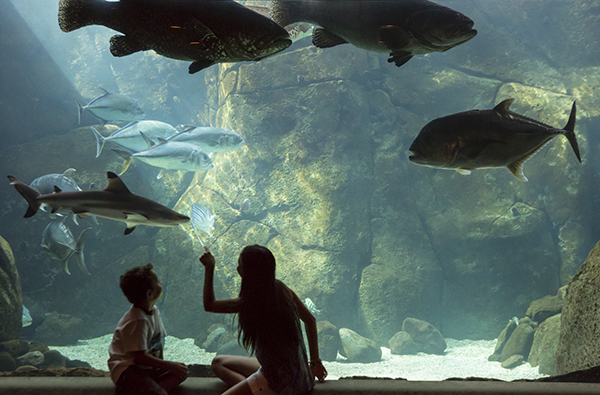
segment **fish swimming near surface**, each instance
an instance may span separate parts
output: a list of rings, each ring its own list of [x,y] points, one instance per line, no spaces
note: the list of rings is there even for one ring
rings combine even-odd
[[[316,47],[327,48],[347,43],[366,50],[391,54],[388,61],[400,66],[410,60],[414,55],[435,52],[444,52],[473,38],[478,33],[473,28],[474,22],[463,14],[447,7],[425,0],[276,0],[271,2],[270,11],[271,18],[284,27],[297,22],[306,22],[321,26],[313,30],[312,41]]]
[[[81,218],[93,215],[126,223],[125,235],[129,234],[139,225],[166,227],[177,226],[188,222],[190,218],[149,199],[131,193],[119,177],[111,172],[107,172],[109,184],[106,189],[99,191],[88,191],[64,192],[55,187],[55,193],[42,195],[34,189],[21,182],[13,176],[8,176],[10,182],[29,204],[24,218],[32,217],[38,210],[41,204],[45,203],[51,207],[53,211],[64,209],[71,210]]]
[[[158,144],[152,145],[153,141],[148,138],[144,133],[140,133],[147,141],[148,148],[146,150],[135,152],[117,149],[112,149],[117,153],[126,159],[125,160],[121,174],[125,172],[133,159],[138,160],[149,165],[160,169],[157,179],[161,179],[166,170],[191,171],[199,171],[208,170],[214,167],[208,154],[199,147],[193,144],[182,142],[170,141],[160,138]]]
[[[75,240],[71,232],[64,222],[64,219],[56,219],[52,221],[47,225],[42,234],[42,239],[41,246],[44,248],[51,258],[62,261],[65,272],[70,275],[68,264],[69,258],[74,254],[76,258],[78,265],[83,272],[89,275],[91,274],[86,267],[84,259],[84,245],[87,233],[91,228],[84,229],[80,234],[79,238]]]
[[[128,122],[139,120],[144,118],[145,114],[137,102],[124,95],[114,93],[110,93],[104,89],[100,88],[104,93],[90,101],[87,105],[83,106],[77,101],[79,110],[78,119],[78,125],[85,109],[101,120],[103,125],[109,122],[127,121]]]
[[[213,214],[206,207],[202,205],[197,203],[192,203],[190,213],[192,220],[192,226],[193,230],[200,242],[204,245],[203,239],[198,235],[198,230],[200,230],[212,237],[211,230],[214,230],[214,223],[217,216]]]
[[[231,130],[227,129],[208,127],[196,127],[192,125],[178,125],[179,132],[165,139],[168,141],[184,142],[196,145],[205,151],[214,153],[231,151],[239,148],[245,144],[243,138],[239,135]]]
[[[115,1],[93,0],[59,0],[59,26],[65,33],[90,25],[103,25],[123,34],[113,36],[110,40],[110,50],[113,55],[119,57],[129,55],[139,51],[152,50],[161,55],[174,59],[192,61],[188,73],[193,74],[216,63],[246,61],[258,61],[286,49],[292,44],[287,32],[275,22],[231,0],[127,0]]]
[[[106,142],[111,143],[120,147],[135,151],[141,151],[147,149],[148,145],[147,141],[140,133],[144,134],[154,142],[160,137],[165,139],[170,136],[177,133],[177,129],[170,125],[164,122],[151,120],[142,120],[133,122],[117,130],[108,137],[102,136],[93,126],[91,129],[97,141],[97,149],[96,158],[99,157]]]
[[[564,135],[568,140],[577,158],[581,162],[580,152],[574,131],[576,116],[576,105],[573,103],[569,119],[564,129],[558,129],[515,113],[508,109],[515,99],[511,98],[503,101],[491,110],[473,110],[442,117],[429,122],[420,132],[409,149],[412,154],[409,158],[413,163],[438,168],[454,169],[462,174],[470,174],[470,170],[482,168],[507,167],[520,181],[528,181],[523,172],[523,163],[558,135]]]

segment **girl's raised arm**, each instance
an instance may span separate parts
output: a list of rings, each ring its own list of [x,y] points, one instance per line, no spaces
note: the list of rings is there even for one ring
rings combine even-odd
[[[205,272],[203,296],[203,304],[205,311],[217,313],[235,313],[239,312],[240,298],[217,300],[215,299],[213,283],[214,279],[215,258],[205,246],[205,252],[199,259],[205,268]]]

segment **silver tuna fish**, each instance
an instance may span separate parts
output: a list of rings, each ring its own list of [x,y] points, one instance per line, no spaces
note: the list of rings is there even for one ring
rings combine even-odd
[[[78,102],[79,113],[78,124],[84,111],[87,110],[96,117],[102,120],[102,124],[113,121],[124,121],[129,122],[139,120],[144,118],[145,114],[137,102],[124,95],[114,93],[110,93],[104,89],[100,88],[104,93],[90,101],[87,105],[83,106]]]
[[[245,144],[243,138],[239,135],[231,130],[227,129],[208,127],[196,127],[192,125],[180,125],[176,128],[180,131],[166,139],[170,141],[184,142],[196,145],[205,151],[214,153],[234,150],[239,148]]]
[[[148,143],[140,133],[143,133],[155,143],[158,141],[158,138],[166,138],[177,133],[177,129],[165,122],[149,120],[142,120],[130,123],[116,131],[107,137],[102,136],[94,127],[91,127],[97,142],[97,152],[96,157],[99,156],[106,142],[114,144],[119,147],[134,151],[141,151],[148,148]]]
[[[44,248],[51,258],[62,261],[65,272],[69,275],[68,260],[74,253],[78,264],[83,273],[90,274],[85,265],[83,252],[84,248],[85,237],[87,233],[91,228],[87,228],[82,231],[77,241],[74,238],[70,230],[64,223],[64,219],[56,219],[49,223],[42,233],[42,239],[41,246]]]
[[[172,142],[159,138],[159,143],[152,146],[152,141],[142,133],[141,134],[147,141],[149,149],[137,152],[128,151],[117,149],[112,149],[125,158],[121,175],[125,172],[133,159],[138,160],[149,165],[160,169],[157,179],[162,178],[165,170],[192,171],[199,171],[208,170],[214,167],[208,154],[196,145],[183,142]]]

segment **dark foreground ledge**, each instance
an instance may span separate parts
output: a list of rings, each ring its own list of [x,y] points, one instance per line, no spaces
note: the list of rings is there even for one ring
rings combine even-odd
[[[600,394],[600,386],[596,383],[552,382],[537,382],[465,381],[437,381],[433,382],[379,379],[349,379],[329,381],[317,384],[313,395],[395,395],[400,394],[421,395],[506,394],[538,394],[543,395],[561,394],[565,395],[574,394]],[[13,395],[114,395],[114,386],[109,377],[0,377],[0,394]],[[199,378],[193,377],[188,379],[182,384],[179,395],[220,395],[227,387],[217,378]]]
[[[378,379],[357,377],[345,379],[327,381],[316,385],[312,395],[469,395],[473,394],[508,395],[551,395],[556,394],[573,395],[600,394],[600,366],[560,376],[553,376],[533,381],[516,381],[508,382],[473,378],[467,379],[451,379],[443,381],[410,381],[399,379]],[[106,371],[76,368],[59,370],[52,369],[18,373],[17,372],[0,374],[0,395],[114,395],[114,386]],[[182,384],[178,395],[219,395],[226,390],[225,384],[217,378],[207,376],[211,374],[207,365],[190,365],[190,374],[196,377],[190,377]]]

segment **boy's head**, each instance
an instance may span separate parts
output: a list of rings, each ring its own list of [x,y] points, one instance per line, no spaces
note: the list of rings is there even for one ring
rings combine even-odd
[[[154,266],[150,263],[143,266],[134,267],[126,271],[120,278],[120,287],[129,302],[135,305],[140,305],[145,303],[155,293],[159,292],[158,288],[160,287],[160,294],[162,294],[162,286],[161,288],[156,273],[152,270]],[[154,295],[158,299],[160,295]]]

